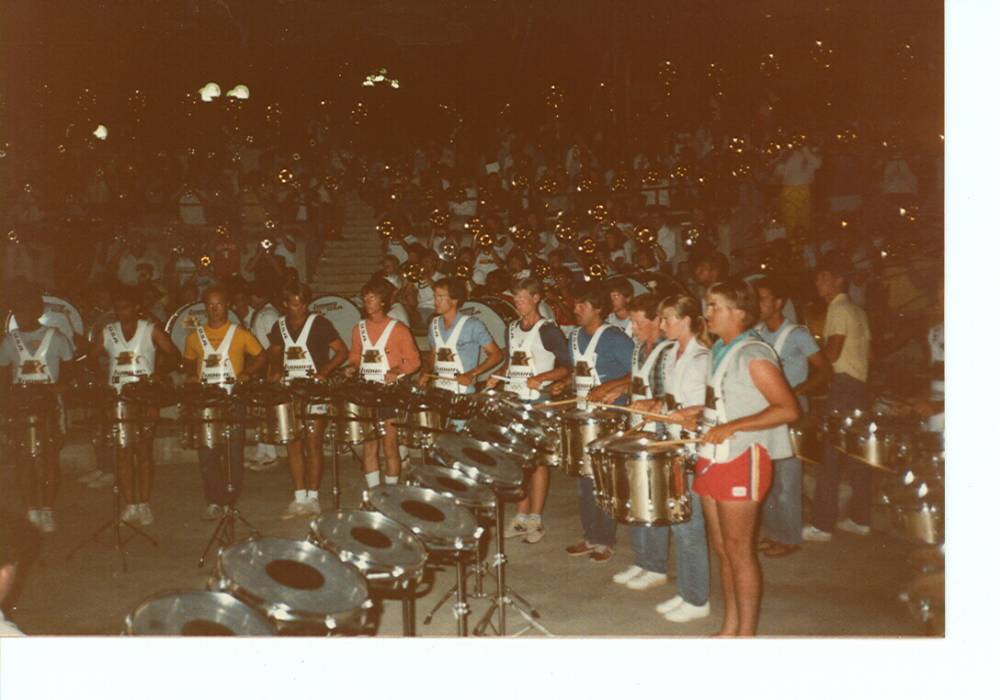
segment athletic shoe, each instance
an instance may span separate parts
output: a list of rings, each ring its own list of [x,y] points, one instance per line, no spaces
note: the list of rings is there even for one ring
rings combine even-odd
[[[642,574],[633,578],[625,583],[626,587],[632,590],[646,590],[663,585],[667,584],[667,575],[663,573],[646,571]]]
[[[637,565],[633,565],[616,574],[612,577],[612,581],[617,584],[624,585],[629,581],[639,576],[645,572],[643,568]]]
[[[593,563],[601,564],[605,563],[613,557],[614,551],[612,548],[603,546],[596,546],[589,556],[590,561]]]
[[[811,525],[807,525],[803,527],[802,536],[803,540],[813,542],[829,542],[832,538],[832,534],[823,530],[817,528]]]
[[[305,502],[303,510],[303,515],[318,515],[322,513],[322,509],[320,504],[318,498],[310,498]]]
[[[667,600],[656,605],[655,609],[657,613],[664,614],[678,607],[685,602],[681,596],[676,594],[675,596]]]
[[[246,464],[247,468],[253,471],[267,471],[278,465],[278,461],[277,458],[259,462],[257,461],[247,461]]]
[[[121,512],[120,519],[121,521],[130,523],[137,522],[140,516],[137,504],[127,504]]]
[[[710,613],[710,603],[706,602],[703,606],[698,606],[682,601],[682,603],[662,615],[668,621],[678,623],[683,623],[707,617]]]
[[[290,519],[306,515],[307,501],[299,501],[293,500],[289,505],[282,517],[284,519]]]
[[[528,544],[534,544],[539,542],[544,536],[544,528],[540,521],[528,521],[527,527],[527,531],[522,541]]]
[[[526,535],[528,532],[528,527],[526,519],[515,518],[509,522],[504,531],[504,538],[508,539]]]
[[[155,521],[149,503],[141,503],[137,505],[138,511],[138,521],[141,526],[149,526]]]
[[[30,524],[36,527],[40,527],[41,523],[41,511],[38,509],[29,509],[27,514],[27,518]]]
[[[55,532],[56,526],[53,510],[46,508],[39,510],[39,521],[38,528],[41,532],[46,534]]]
[[[83,474],[78,478],[78,482],[83,483],[88,483],[102,476],[103,472],[99,469],[95,468],[95,469],[88,471]]]
[[[209,521],[219,520],[225,512],[222,506],[213,503],[208,505],[202,516],[202,520]]]
[[[866,536],[870,534],[871,530],[870,526],[865,525],[861,525],[849,518],[847,518],[837,522],[837,528],[844,531],[861,536]]]
[[[571,545],[566,547],[564,551],[571,556],[587,556],[596,548],[585,540],[581,540]]]

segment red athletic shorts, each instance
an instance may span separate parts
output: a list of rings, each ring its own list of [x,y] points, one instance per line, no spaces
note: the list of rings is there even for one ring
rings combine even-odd
[[[762,446],[755,444],[733,460],[723,463],[716,463],[700,457],[696,465],[693,488],[696,493],[721,501],[747,501],[762,502],[771,486],[773,478],[773,464],[768,452]]]

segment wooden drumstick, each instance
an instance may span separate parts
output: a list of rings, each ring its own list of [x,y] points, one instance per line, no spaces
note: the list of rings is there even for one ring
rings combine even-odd
[[[648,417],[653,420],[660,422],[669,422],[666,415],[632,408],[625,406],[621,406],[597,402],[592,402],[592,404],[604,408],[621,411]]]
[[[508,383],[512,381],[512,380],[505,376],[497,375],[491,375],[490,377],[491,379],[495,379],[502,382]]]
[[[539,409],[546,408],[550,408],[572,404],[578,401],[577,397],[576,398],[568,399],[549,402],[544,403],[533,406],[533,408],[537,408]]]

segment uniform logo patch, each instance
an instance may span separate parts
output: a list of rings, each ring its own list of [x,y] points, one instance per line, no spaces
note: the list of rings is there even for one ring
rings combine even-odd
[[[732,496],[737,497],[747,497],[747,487],[743,486],[732,487]]]

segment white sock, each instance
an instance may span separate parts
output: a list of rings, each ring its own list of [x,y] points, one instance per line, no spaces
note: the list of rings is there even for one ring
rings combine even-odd
[[[318,500],[318,490],[306,490],[306,496],[307,500]]]
[[[294,491],[294,501],[300,503],[304,503],[307,499],[307,491],[304,489],[298,489]]]
[[[537,523],[537,524],[541,524],[542,518],[541,514],[530,514],[523,516],[525,520]],[[518,517],[521,517],[520,513]]]
[[[388,476],[388,474],[385,478],[385,483],[388,485],[393,485],[398,484],[399,480],[399,476]]]
[[[365,473],[365,478],[367,486],[371,488],[378,486],[380,482],[380,472],[376,471],[372,472]]]

